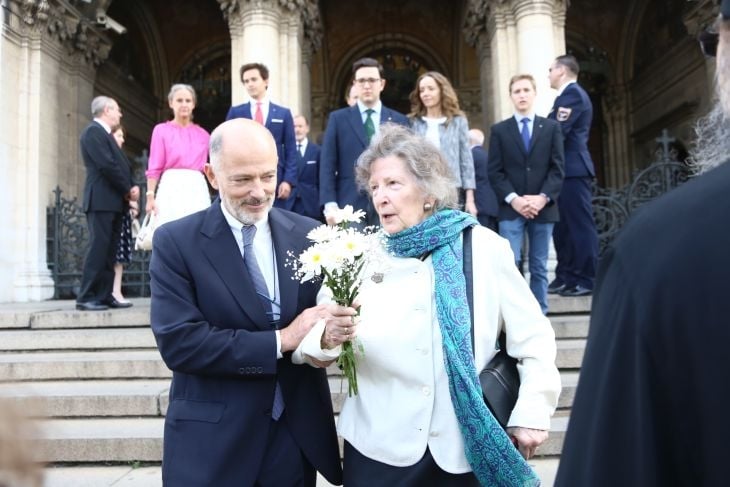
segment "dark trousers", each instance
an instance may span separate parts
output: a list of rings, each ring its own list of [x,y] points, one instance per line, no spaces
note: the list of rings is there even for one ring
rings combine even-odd
[[[85,259],[77,302],[103,302],[108,300],[111,296],[113,285],[115,256],[121,232],[122,212],[104,211],[88,211],[86,215],[89,234],[89,246]]]
[[[593,215],[591,178],[565,178],[558,202],[560,221],[554,226],[553,239],[557,255],[556,280],[570,288],[578,284],[592,290],[594,281],[597,262],[598,246],[598,237]]]
[[[266,449],[254,487],[316,487],[316,471],[304,456],[300,448],[291,435],[287,421],[286,409],[278,421],[271,420],[271,424],[267,441]]]
[[[480,224],[481,225],[488,228],[498,234],[498,221],[497,217],[479,213],[477,217]]]
[[[345,440],[344,446],[343,487],[419,487],[427,485],[442,487],[479,487],[479,483],[472,472],[461,474],[452,474],[441,469],[435,462],[428,449],[422,458],[416,464],[406,467],[396,467],[373,460],[363,455]]]

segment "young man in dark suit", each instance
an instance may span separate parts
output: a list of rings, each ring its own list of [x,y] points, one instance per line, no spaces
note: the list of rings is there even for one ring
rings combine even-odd
[[[380,102],[380,95],[384,88],[383,68],[377,60],[370,58],[361,58],[353,64],[353,83],[358,85],[358,99],[355,105],[332,112],[329,117],[321,149],[320,168],[320,201],[324,208],[324,216],[329,224],[335,223],[331,211],[351,204],[355,210],[366,210],[368,224],[378,224],[378,218],[365,191],[359,190],[355,181],[355,172],[354,167],[359,156],[369,144],[373,135],[379,131],[380,124],[393,123],[408,126],[408,119],[402,114],[386,107]]]
[[[87,173],[83,197],[83,208],[86,214],[89,232],[89,246],[84,263],[79,294],[76,303],[76,309],[87,311],[96,311],[110,308],[126,308],[133,304],[119,302],[112,296],[115,254],[121,232],[122,218],[125,198],[136,202],[139,197],[139,188],[133,184],[129,162],[121,151],[112,135],[112,130],[119,126],[122,115],[116,100],[105,96],[98,96],[92,100],[91,111],[94,119],[84,130],[80,137],[80,147]]]
[[[322,221],[323,219],[319,199],[319,174],[320,146],[307,139],[310,129],[306,116],[298,115],[293,118],[296,141],[298,170],[297,177],[298,182],[294,190],[294,203],[291,211]]]
[[[172,486],[315,486],[317,470],[332,484],[341,484],[341,465],[326,370],[292,363],[291,356],[303,337],[321,319],[327,327],[338,326],[335,340],[346,341],[356,310],[335,305],[315,305],[320,282],[293,280],[293,270],[287,264],[288,252],[298,255],[308,246],[307,233],[319,224],[309,218],[272,206],[276,187],[277,155],[273,138],[264,127],[250,120],[236,119],[224,123],[210,134],[210,163],[205,170],[211,185],[219,191],[221,197],[209,208],[156,229],[151,263],[151,325],[162,359],[173,372],[169,406],[165,420],[163,463],[163,483]]]
[[[555,122],[535,115],[533,108],[536,92],[536,82],[530,74],[514,75],[510,82],[510,96],[515,108],[515,115],[494,125],[491,130],[488,158],[489,177],[499,202],[499,233],[509,241],[515,257],[516,264],[520,267],[523,237],[527,230],[529,242],[529,255],[530,287],[542,309],[543,313],[547,313],[547,264],[549,245],[554,223],[559,220],[558,201],[564,175],[563,143],[559,125]]]
[[[579,64],[571,54],[557,57],[549,69],[550,86],[559,92],[548,118],[560,122],[564,140],[565,164],[565,179],[560,196],[560,221],[556,224],[553,236],[557,257],[556,278],[549,286],[549,292],[567,296],[583,296],[592,294],[598,254],[598,238],[592,208],[592,181],[595,176],[594,166],[587,145],[592,119],[592,104],[587,93],[576,81],[579,71]]]
[[[290,197],[297,183],[297,163],[294,131],[292,114],[288,108],[274,104],[269,99],[267,95],[269,71],[265,65],[260,63],[247,63],[240,68],[240,78],[246,89],[251,100],[247,103],[230,107],[225,120],[236,118],[246,118],[251,119],[265,126],[271,133],[276,143],[278,157],[277,176],[277,191],[274,206],[291,210],[295,200]]]

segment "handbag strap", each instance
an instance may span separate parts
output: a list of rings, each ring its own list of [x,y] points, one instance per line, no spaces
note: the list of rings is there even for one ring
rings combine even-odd
[[[463,229],[463,270],[465,278],[467,300],[470,313],[470,330],[472,349],[474,354],[474,315],[473,292],[472,250],[472,231],[473,227],[470,226]]]
[[[474,314],[473,291],[472,247],[472,226],[465,228],[463,232],[463,269],[466,285],[467,300],[470,311],[470,318],[471,324],[470,331],[472,350],[475,355],[474,342]],[[506,350],[506,336],[503,330],[499,336],[498,341],[500,350]]]

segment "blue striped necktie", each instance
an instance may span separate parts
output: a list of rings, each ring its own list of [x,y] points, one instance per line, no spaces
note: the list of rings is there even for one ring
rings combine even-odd
[[[248,271],[253,283],[257,294],[271,323],[276,323],[274,312],[266,283],[257,261],[253,248],[253,240],[257,229],[255,225],[242,226],[243,241],[244,243],[244,263]],[[272,419],[278,420],[284,409],[284,403],[283,396],[277,380],[272,408]]]
[[[530,133],[528,124],[529,124],[530,119],[526,117],[521,120],[522,125],[521,134],[525,149],[529,152],[530,146]]]

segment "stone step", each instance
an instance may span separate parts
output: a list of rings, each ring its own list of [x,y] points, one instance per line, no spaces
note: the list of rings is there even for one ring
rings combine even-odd
[[[557,350],[556,364],[559,369],[579,369],[581,365],[583,358],[586,343],[586,339],[565,339],[565,340],[556,340]]]
[[[575,338],[587,338],[589,329],[590,315],[551,315],[549,318],[554,330],[555,334],[557,340]]]
[[[590,313],[592,300],[592,296],[574,297],[561,297],[563,296],[548,294],[548,315],[585,313],[586,314]]]
[[[162,454],[162,441],[164,426],[164,418],[116,418],[112,419],[55,419],[39,421],[38,451],[41,460],[54,463],[67,462],[81,463],[100,462],[122,462],[149,461],[160,462]]]
[[[45,470],[45,487],[110,487],[115,486],[136,487],[162,487],[161,472],[161,466],[147,466],[136,468],[132,466],[65,466],[63,467],[50,467]],[[528,461],[540,478],[542,487],[553,487],[557,471],[559,459],[555,458],[536,458]],[[316,487],[333,487],[322,476],[318,475]]]
[[[10,381],[82,379],[151,378],[169,378],[172,374],[163,363],[157,350],[147,351],[112,351],[90,352],[58,352],[14,353],[0,354],[0,382]]]
[[[169,380],[158,380],[55,381],[41,382],[6,383],[0,385],[0,396],[13,397],[22,404],[24,410],[33,411],[34,415],[46,417],[94,417],[159,416],[167,412]]]
[[[0,304],[0,329],[7,328],[99,328],[149,326],[149,298],[134,298],[129,300],[135,305],[130,308],[91,312],[84,312],[75,310],[75,301],[69,300],[48,301],[32,303],[10,303]]]
[[[123,349],[156,349],[156,343],[152,331],[148,328],[106,328],[84,329],[39,329],[5,330],[0,331],[0,343],[3,351],[76,350]]]
[[[39,460],[50,463],[143,462],[160,462],[162,454],[162,442],[164,426],[164,418],[117,418],[113,419],[55,419],[38,421],[39,435],[37,442]],[[568,422],[568,416],[557,416],[553,418],[549,438],[538,450],[538,457],[547,457],[558,456],[561,451]]]

